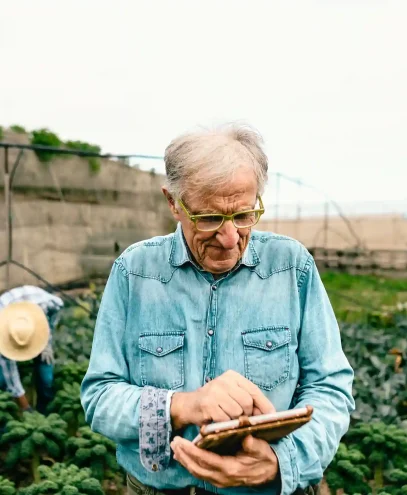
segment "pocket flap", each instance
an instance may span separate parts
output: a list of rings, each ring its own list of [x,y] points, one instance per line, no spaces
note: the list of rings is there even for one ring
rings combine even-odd
[[[277,348],[290,342],[291,338],[291,334],[288,327],[264,327],[259,329],[249,330],[242,333],[243,342],[245,346],[258,348],[267,351],[272,351]]]
[[[159,357],[164,356],[184,346],[184,333],[170,333],[166,334],[150,333],[140,334],[139,341],[139,348],[155,356]]]

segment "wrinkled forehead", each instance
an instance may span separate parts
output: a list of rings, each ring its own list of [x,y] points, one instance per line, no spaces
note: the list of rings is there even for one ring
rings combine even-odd
[[[202,183],[199,188],[192,185],[187,190],[185,201],[192,213],[213,212],[228,212],[254,208],[257,198],[257,181],[253,170],[248,167],[241,167],[233,172],[229,178],[217,184],[209,181],[206,185]]]

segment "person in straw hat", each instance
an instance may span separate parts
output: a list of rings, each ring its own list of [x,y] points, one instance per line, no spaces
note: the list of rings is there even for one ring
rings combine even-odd
[[[27,361],[34,360],[34,371],[37,396],[37,410],[45,415],[47,405],[54,397],[53,386],[53,371],[54,361],[52,343],[52,332],[58,320],[60,311],[64,304],[61,299],[38,287],[26,285],[12,289],[0,296],[0,389],[10,392],[22,410],[32,411],[33,410],[27,399],[20,377],[17,363]]]

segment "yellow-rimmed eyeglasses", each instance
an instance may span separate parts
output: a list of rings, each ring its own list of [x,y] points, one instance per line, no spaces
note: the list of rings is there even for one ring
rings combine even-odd
[[[232,221],[234,226],[239,229],[243,229],[252,227],[257,224],[261,216],[265,211],[261,197],[258,195],[259,204],[260,208],[256,209],[242,211],[234,213],[230,215],[218,214],[200,214],[194,215],[190,214],[186,207],[180,199],[178,201],[180,205],[190,220],[194,223],[196,228],[198,231],[207,232],[215,231],[221,228],[225,221]]]

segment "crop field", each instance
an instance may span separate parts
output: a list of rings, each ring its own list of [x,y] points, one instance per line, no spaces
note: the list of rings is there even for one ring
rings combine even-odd
[[[389,280],[366,276],[352,276],[344,274],[324,273],[322,277],[335,310],[340,325],[343,347],[355,371],[354,392],[357,408],[352,417],[350,429],[343,439],[335,457],[325,473],[323,492],[337,495],[376,494],[407,495],[407,344],[407,280]],[[81,307],[67,302],[54,337],[56,357],[55,380],[56,396],[49,409],[49,415],[43,416],[37,412],[20,414],[16,405],[7,393],[0,391],[0,495],[81,494],[125,494],[125,475],[115,461],[115,446],[113,442],[91,431],[85,423],[79,397],[80,384],[87,367],[92,341],[93,329],[103,287],[92,286],[74,295]],[[35,401],[32,383],[31,363],[25,363],[20,368],[25,386],[31,399]]]

